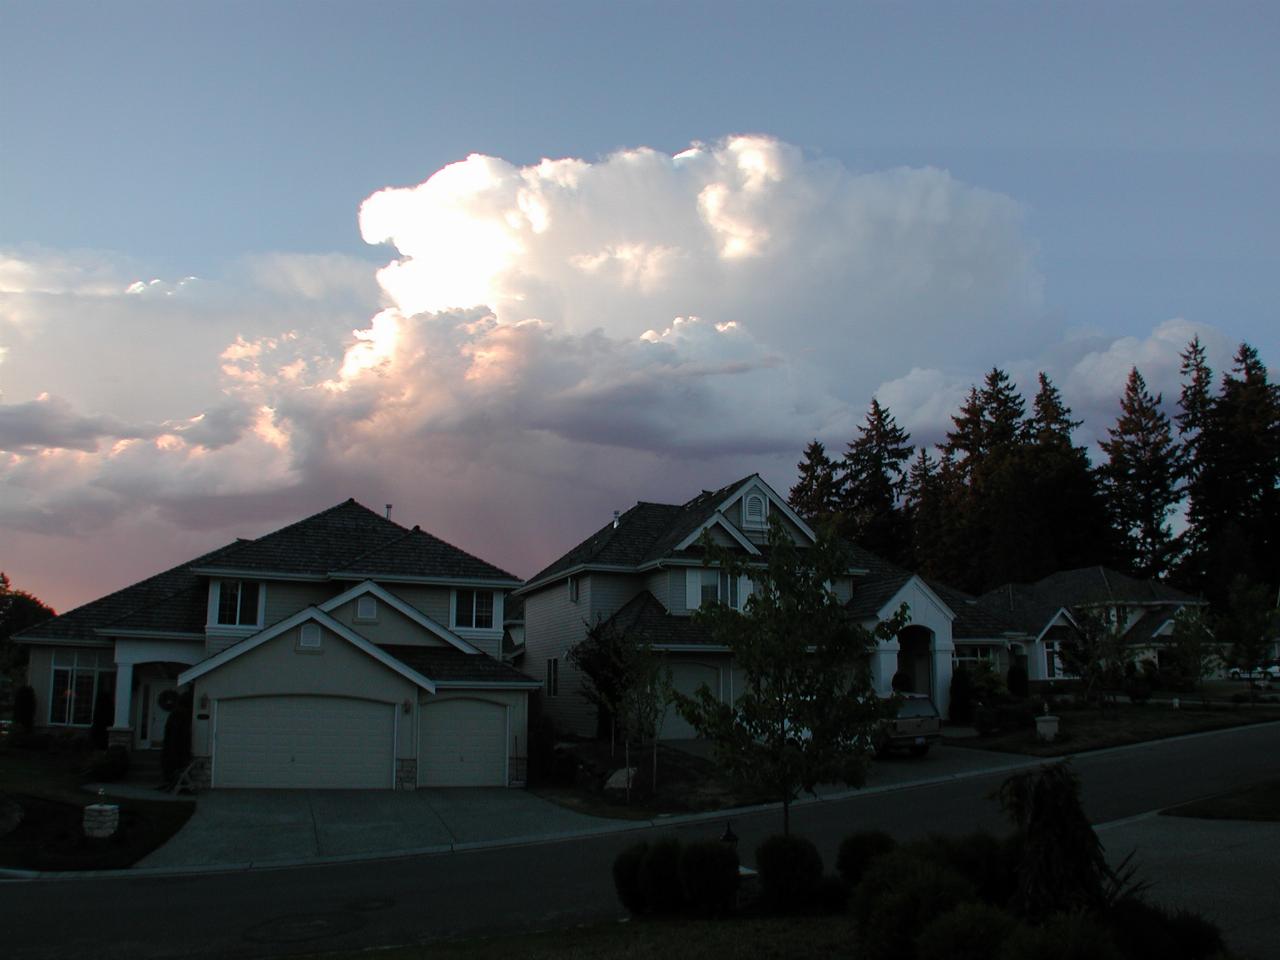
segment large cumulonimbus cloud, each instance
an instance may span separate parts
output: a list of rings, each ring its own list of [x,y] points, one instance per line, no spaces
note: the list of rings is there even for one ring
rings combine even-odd
[[[1163,372],[1194,328],[1174,322],[1144,340],[1066,339],[1046,318],[1035,254],[1016,201],[929,168],[860,173],[766,137],[736,137],[670,155],[648,149],[622,150],[595,162],[567,159],[522,166],[478,155],[444,168],[416,187],[379,190],[359,210],[363,239],[395,248],[382,269],[345,257],[278,254],[247,259],[218,281],[153,282],[100,255],[11,250],[0,259],[0,523],[49,578],[72,535],[117,548],[127,530],[176,530],[175,549],[216,533],[252,534],[347,496],[397,504],[397,514],[525,574],[638,498],[680,497],[758,468],[784,487],[807,439],[848,440],[876,391],[921,439],[937,439],[963,390],[997,362],[1031,384],[1040,357],[1072,400],[1093,404],[1099,382],[1114,399],[1129,362],[1158,357]],[[111,567],[122,575],[145,574],[156,563],[144,548]]]

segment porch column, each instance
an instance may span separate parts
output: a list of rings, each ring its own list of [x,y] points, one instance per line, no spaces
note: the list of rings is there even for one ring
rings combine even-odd
[[[879,696],[889,696],[892,692],[892,679],[897,669],[899,648],[897,642],[891,644],[881,643],[871,655],[871,673],[874,690]]]
[[[113,729],[122,729],[126,730],[130,729],[133,663],[117,663],[116,670],[115,704]]]

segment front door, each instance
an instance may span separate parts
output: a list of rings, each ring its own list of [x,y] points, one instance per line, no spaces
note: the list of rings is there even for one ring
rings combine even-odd
[[[168,678],[150,678],[141,681],[138,691],[138,720],[136,726],[136,744],[138,749],[159,749],[163,744],[165,726],[169,713],[169,708],[176,699],[176,692]]]

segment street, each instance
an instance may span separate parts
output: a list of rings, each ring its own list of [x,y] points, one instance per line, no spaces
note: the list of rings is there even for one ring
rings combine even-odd
[[[666,831],[649,829],[586,839],[432,856],[208,875],[4,883],[0,888],[0,920],[5,925],[5,954],[12,959],[80,957],[129,958],[270,956],[407,943],[434,939],[535,930],[620,916],[611,881],[611,860],[625,845]],[[1085,807],[1093,823],[1107,823],[1280,775],[1280,725],[1264,725],[1104,752],[1073,762],[1083,781]],[[960,833],[979,828],[1004,830],[1001,813],[990,795],[1005,773],[793,807],[793,830],[816,841],[830,869],[840,838],[858,829],[880,828],[904,840],[930,832]],[[750,863],[755,846],[782,824],[780,812],[740,815],[674,828],[681,837],[718,837],[731,818],[744,862]]]

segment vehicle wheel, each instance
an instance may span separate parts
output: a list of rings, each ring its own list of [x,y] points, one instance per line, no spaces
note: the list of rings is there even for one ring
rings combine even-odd
[[[911,751],[912,756],[917,757],[923,757],[929,752],[930,744],[925,744],[923,745],[918,745],[912,746]]]

